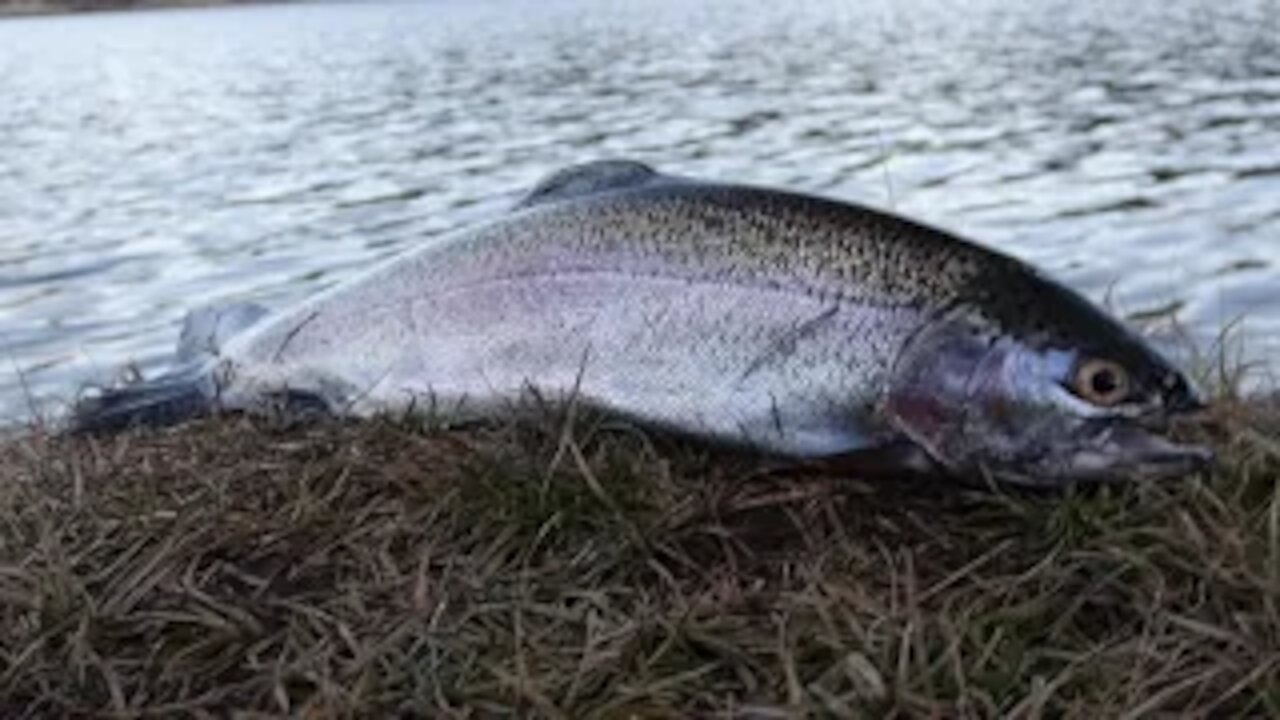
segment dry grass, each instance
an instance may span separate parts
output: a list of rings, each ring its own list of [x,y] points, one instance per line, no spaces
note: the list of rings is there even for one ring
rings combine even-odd
[[[1050,496],[840,477],[829,469],[767,469],[761,461],[627,428],[595,417],[515,423],[508,427],[446,432],[390,422],[338,423],[292,429],[234,417],[98,440],[32,435],[0,445],[0,717],[211,715],[338,717],[360,716],[734,717],[850,716],[1018,717],[1277,716],[1280,707],[1280,410],[1221,402],[1211,430],[1225,460],[1214,476]]]

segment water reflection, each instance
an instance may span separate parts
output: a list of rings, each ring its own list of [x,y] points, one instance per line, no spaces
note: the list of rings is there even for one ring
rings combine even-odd
[[[68,398],[85,378],[103,379],[126,361],[154,370],[170,353],[184,309],[216,300],[254,298],[278,305],[297,299],[386,255],[497,212],[542,174],[567,163],[608,156],[633,156],[672,171],[792,187],[894,207],[1030,259],[1098,298],[1109,293],[1119,311],[1147,321],[1175,317],[1207,342],[1224,326],[1245,315],[1251,354],[1280,357],[1280,73],[1280,13],[1274,0],[1139,2],[845,2],[758,3],[734,0],[634,3],[433,0],[416,4],[294,5],[0,21],[0,339],[9,369],[0,373],[0,418],[25,414],[27,389],[40,398]]]

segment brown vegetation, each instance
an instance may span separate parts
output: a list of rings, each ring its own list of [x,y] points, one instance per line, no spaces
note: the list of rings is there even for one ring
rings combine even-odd
[[[635,430],[598,417],[556,418],[480,429],[442,430],[385,421],[288,427],[238,417],[103,439],[72,439],[35,433],[0,446],[0,716],[199,715],[231,709],[301,716],[790,717],[799,715],[981,717],[1277,716],[1280,712],[1280,430],[1274,409],[1223,402],[1209,428],[1224,457],[1215,474],[1176,482],[1037,495],[943,483],[858,480],[819,468],[768,468],[761,460]]]

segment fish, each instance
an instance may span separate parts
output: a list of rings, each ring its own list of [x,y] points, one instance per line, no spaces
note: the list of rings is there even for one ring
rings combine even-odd
[[[1021,260],[927,224],[867,206],[798,192],[666,174],[632,160],[604,160],[567,167],[548,176],[499,217],[430,241],[282,312],[245,304],[197,310],[185,322],[174,369],[158,378],[106,391],[74,409],[72,432],[100,432],[135,425],[167,424],[218,410],[257,412],[278,408],[354,417],[425,411],[461,423],[499,416],[528,394],[580,403],[676,432],[790,458],[884,458],[924,472],[1037,486],[1173,477],[1204,469],[1214,457],[1207,448],[1167,440],[1168,423],[1205,407],[1190,379],[1135,332],[1077,293]]]

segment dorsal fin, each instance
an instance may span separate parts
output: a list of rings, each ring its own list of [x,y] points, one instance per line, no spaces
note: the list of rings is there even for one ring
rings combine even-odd
[[[269,312],[263,306],[249,302],[234,302],[226,304],[203,306],[190,311],[184,319],[177,348],[176,361],[181,364],[194,363],[219,354],[228,339],[256,323]]]
[[[587,196],[608,191],[643,186],[661,177],[652,167],[640,162],[628,160],[601,160],[570,166],[553,173],[542,180],[516,204],[515,209],[521,209],[538,205]]]

